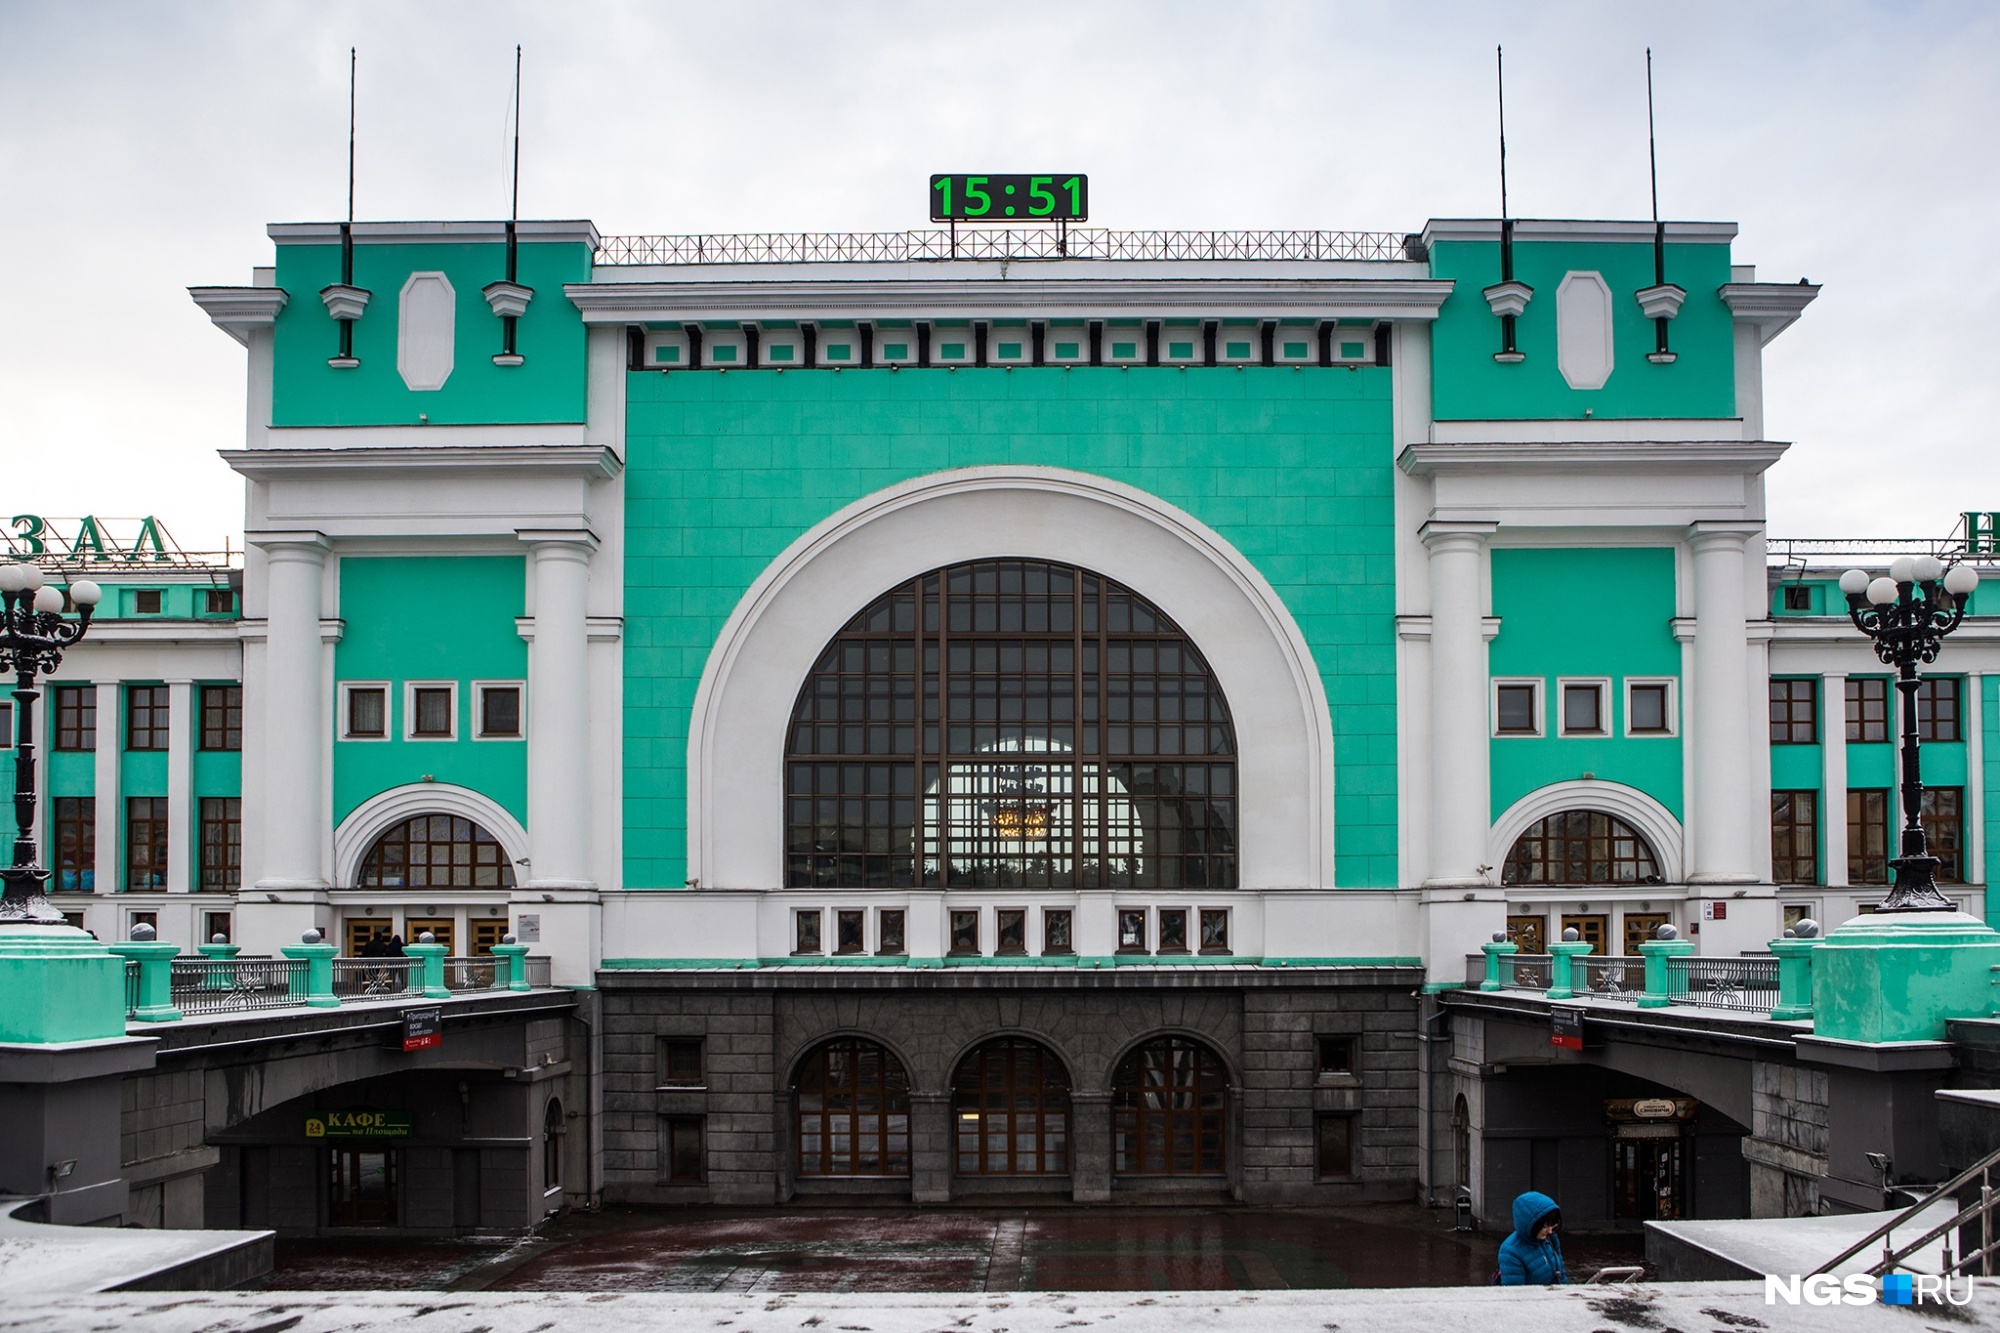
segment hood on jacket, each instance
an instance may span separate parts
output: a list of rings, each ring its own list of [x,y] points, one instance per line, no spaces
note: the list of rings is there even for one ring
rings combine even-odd
[[[1512,1206],[1515,1236],[1524,1244],[1535,1243],[1535,1233],[1540,1226],[1551,1219],[1559,1220],[1559,1207],[1553,1199],[1542,1193],[1531,1191],[1518,1195]]]

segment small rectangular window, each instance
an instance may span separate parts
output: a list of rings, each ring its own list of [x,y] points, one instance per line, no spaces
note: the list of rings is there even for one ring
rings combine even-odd
[[[1146,910],[1142,909],[1121,909],[1118,913],[1118,951],[1123,952],[1145,952],[1147,948]]]
[[[157,589],[141,589],[133,591],[133,610],[135,614],[161,614],[163,607],[163,598],[162,591]]]
[[[378,686],[348,687],[346,694],[347,725],[344,733],[346,737],[360,739],[385,737],[387,733],[386,688]]]
[[[200,802],[201,864],[199,888],[204,891],[231,891],[241,888],[241,799],[237,797],[201,797]]]
[[[126,687],[127,717],[126,749],[136,751],[165,751],[169,746],[170,691],[166,685],[135,685]]]
[[[519,738],[522,734],[521,701],[521,688],[517,685],[480,685],[478,690],[480,726],[479,735],[483,738]]]
[[[1352,1074],[1355,1070],[1354,1054],[1355,1038],[1350,1035],[1322,1036],[1317,1038],[1317,1072],[1321,1074]]]
[[[1924,677],[1919,683],[1916,696],[1918,737],[1921,742],[1957,742],[1963,739],[1960,724],[1960,678],[1947,676]]]
[[[1071,360],[1079,357],[1079,344],[1072,342],[1057,342],[1054,348],[1054,354],[1058,359]]]
[[[1185,908],[1162,908],[1159,913],[1159,953],[1184,953],[1188,951],[1187,934],[1188,914]]]
[[[844,909],[836,912],[836,954],[859,954],[864,952],[864,928],[865,912],[859,909]]]
[[[1604,693],[1602,685],[1595,683],[1564,683],[1561,696],[1562,728],[1565,735],[1598,735],[1604,733]]]
[[[1026,952],[1025,924],[1026,912],[1022,909],[999,909],[996,913],[997,939],[996,950],[998,954],[1020,955]]]
[[[1244,359],[1251,356],[1251,343],[1247,342],[1228,342],[1225,346],[1225,356],[1234,359]]]
[[[1665,682],[1632,683],[1629,694],[1628,730],[1634,735],[1659,735],[1671,733],[1670,688]]]
[[[154,890],[167,888],[170,848],[168,802],[164,797],[127,797],[127,888],[133,890]]]
[[[661,1086],[676,1088],[703,1087],[705,1083],[703,1064],[703,1043],[701,1038],[670,1037],[661,1039]]]
[[[1073,953],[1072,934],[1072,909],[1044,909],[1043,942],[1045,955],[1068,955]]]
[[[1320,1178],[1348,1178],[1354,1174],[1354,1119],[1351,1115],[1323,1114],[1318,1117],[1317,1172]]]
[[[977,909],[951,910],[949,917],[950,953],[957,955],[976,955],[981,952],[980,945],[979,913]]]
[[[54,749],[66,751],[93,751],[96,747],[96,688],[92,686],[59,686],[54,690],[56,723]]]
[[[1310,348],[1307,342],[1286,342],[1283,346],[1283,355],[1288,359],[1302,359],[1310,356]]]
[[[1496,731],[1502,735],[1539,735],[1537,697],[1539,688],[1533,683],[1501,684],[1496,687]]]
[[[1849,743],[1880,743],[1889,740],[1887,713],[1888,699],[1888,680],[1880,677],[1849,677],[1846,682],[1846,738]]]
[[[1192,342],[1169,342],[1168,356],[1175,359],[1190,359],[1194,354]]]
[[[204,610],[210,614],[224,614],[232,612],[235,608],[235,595],[232,589],[209,589],[204,591]]]
[[[997,359],[1006,360],[1017,360],[1022,358],[1023,352],[1023,345],[1016,342],[1002,342],[997,345]]]
[[[796,911],[795,916],[795,939],[794,952],[800,954],[817,954],[822,952],[822,912],[816,909]]]
[[[1811,588],[1807,585],[1799,584],[1788,584],[1783,587],[1783,609],[1790,612],[1810,612],[1812,608]]]
[[[878,922],[879,942],[878,953],[886,955],[900,955],[906,953],[905,927],[906,915],[904,909],[884,909],[879,912]]]
[[[1136,357],[1136,342],[1113,342],[1111,354],[1115,359],[1132,359]]]
[[[208,751],[240,751],[242,747],[242,687],[238,685],[205,685],[200,688],[201,748]]]
[[[794,345],[787,343],[777,343],[769,346],[766,350],[766,360],[773,363],[789,363],[794,361],[796,355]]]
[[[714,343],[710,345],[710,359],[718,364],[735,363],[738,359],[738,349],[735,345],[726,343]]]
[[[1229,913],[1227,909],[1202,909],[1200,913],[1200,948],[1203,953],[1229,953]]]
[[[700,1184],[705,1176],[704,1125],[702,1117],[668,1117],[666,1121],[665,1137],[666,1177],[673,1184]]]
[[[1769,739],[1772,744],[1817,744],[1817,681],[1809,678],[1799,679],[1772,679],[1769,683]]]
[[[412,691],[412,736],[419,738],[450,738],[453,733],[453,689],[448,686],[417,686]]]
[[[207,912],[203,914],[203,926],[202,943],[231,943],[233,926],[231,912]]]
[[[852,345],[845,343],[830,343],[825,346],[824,353],[824,359],[830,362],[844,362],[852,359]]]
[[[13,719],[13,705],[11,701],[0,701],[0,749],[12,749],[15,743]]]
[[[966,356],[966,345],[961,342],[948,342],[940,345],[939,357],[943,360],[963,360]]]

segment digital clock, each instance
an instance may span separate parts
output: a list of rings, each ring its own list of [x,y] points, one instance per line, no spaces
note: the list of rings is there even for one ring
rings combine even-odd
[[[930,220],[935,221],[977,220],[982,221],[1083,221],[1087,216],[1087,177],[1080,173],[1039,175],[1011,174],[977,175],[939,174],[930,177]]]

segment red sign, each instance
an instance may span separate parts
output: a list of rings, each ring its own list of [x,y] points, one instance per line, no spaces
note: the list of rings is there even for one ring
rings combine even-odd
[[[403,1014],[404,1027],[402,1049],[407,1052],[442,1046],[441,1008],[434,1008],[406,1010]]]
[[[1579,1051],[1583,1050],[1583,1014],[1580,1009],[1557,1006],[1551,1009],[1551,1033],[1550,1042],[1553,1046]]]

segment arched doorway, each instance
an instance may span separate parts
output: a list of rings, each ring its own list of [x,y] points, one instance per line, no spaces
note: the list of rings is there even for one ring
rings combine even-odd
[[[542,1149],[542,1184],[545,1193],[560,1190],[562,1183],[562,1149],[567,1126],[561,1100],[552,1097],[545,1106]]]
[[[1035,560],[983,560],[935,569],[885,593],[849,621],[824,649],[795,700],[786,746],[785,884],[794,888],[1045,888],[1232,889],[1238,884],[1236,737],[1228,704],[1202,652],[1159,608],[1125,586],[1078,566]]]
[[[882,1044],[859,1037],[836,1038],[815,1048],[800,1062],[793,1084],[796,1097],[796,1158],[800,1177],[893,1177],[910,1175],[909,1081],[902,1063]]]
[[[951,1085],[958,1175],[1067,1175],[1071,1121],[1071,1085],[1062,1061],[1038,1042],[1012,1037],[989,1040],[973,1050],[959,1064]]]
[[[482,826],[463,816],[435,813],[412,816],[380,834],[360,862],[359,888],[514,888],[516,883],[510,859],[504,847]]]
[[[1183,1036],[1165,1036],[1148,1041],[1129,1052],[1115,1068],[1112,1083],[1114,1173],[1137,1175],[1218,1175],[1226,1169],[1228,1072],[1221,1058],[1207,1045]]]

